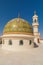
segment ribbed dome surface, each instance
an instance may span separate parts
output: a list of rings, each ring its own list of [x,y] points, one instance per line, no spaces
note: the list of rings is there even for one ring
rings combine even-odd
[[[17,32],[21,33],[21,32],[25,33],[23,32],[28,33],[33,33],[32,29],[32,25],[31,27],[30,24],[25,20],[20,18],[16,18],[11,20],[5,25],[3,32],[3,34],[7,33],[6,34],[10,33],[8,34],[12,33],[10,34]]]

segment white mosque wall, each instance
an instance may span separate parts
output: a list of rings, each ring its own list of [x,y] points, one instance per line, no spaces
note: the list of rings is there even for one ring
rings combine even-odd
[[[11,38],[12,42],[12,45],[9,45],[9,38],[5,39],[7,38],[3,39],[4,40],[4,44],[2,44],[2,49],[9,50],[17,51],[18,50],[25,50],[31,48],[29,47],[34,47],[28,43],[31,41],[27,39],[26,41],[26,39],[22,39],[23,41],[23,45],[20,45],[20,39],[14,39],[16,40],[12,39]],[[33,39],[30,40],[33,42]]]
[[[34,36],[32,35],[20,34],[5,34],[7,35],[3,35],[2,38],[5,37],[10,37],[8,36],[12,37],[10,36],[16,37],[14,36],[19,37],[27,37],[34,38]]]
[[[35,31],[33,32],[35,32],[39,31],[38,30],[37,26],[36,28],[35,26],[33,30]]]

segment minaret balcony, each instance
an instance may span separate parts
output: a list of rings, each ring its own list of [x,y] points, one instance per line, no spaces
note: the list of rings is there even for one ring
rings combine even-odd
[[[39,25],[38,21],[37,23],[34,23],[33,21],[32,26],[39,26]]]

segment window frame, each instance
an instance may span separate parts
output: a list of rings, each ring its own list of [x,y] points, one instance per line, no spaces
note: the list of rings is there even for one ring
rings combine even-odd
[[[31,39],[30,41],[29,39],[29,45],[33,44],[32,43]]]
[[[19,43],[19,45],[23,45],[23,40],[20,40]]]
[[[12,45],[12,40],[9,40],[9,45]]]

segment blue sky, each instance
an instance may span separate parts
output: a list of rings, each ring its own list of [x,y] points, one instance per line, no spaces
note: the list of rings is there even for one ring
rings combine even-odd
[[[31,24],[32,24],[32,17],[34,14],[35,9],[37,12],[38,17],[39,15],[39,25],[40,23],[39,27],[39,31],[41,35],[42,39],[43,37],[43,0],[0,0],[0,36],[2,34],[5,24],[10,20],[14,18],[17,18],[18,17],[18,13],[20,13],[20,17],[26,20]]]

